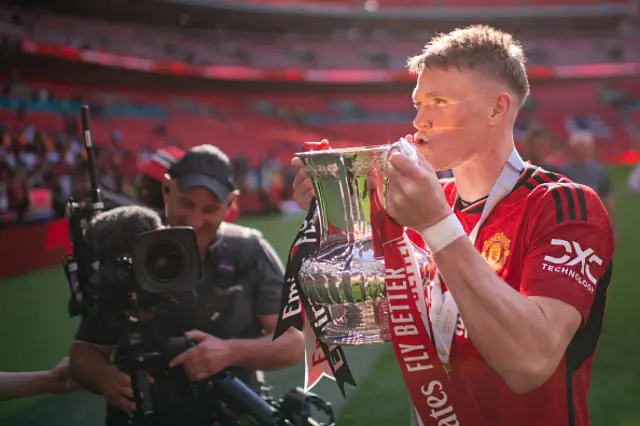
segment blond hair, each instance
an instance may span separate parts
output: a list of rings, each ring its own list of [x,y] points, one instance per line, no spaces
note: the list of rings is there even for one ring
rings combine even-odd
[[[521,45],[509,34],[486,25],[476,25],[435,36],[426,44],[421,53],[408,59],[407,65],[410,72],[416,74],[420,73],[423,69],[438,67],[445,70],[454,67],[461,69],[471,69],[489,78],[505,84],[517,98],[518,108],[522,105],[529,94],[530,89],[525,67],[526,59]]]

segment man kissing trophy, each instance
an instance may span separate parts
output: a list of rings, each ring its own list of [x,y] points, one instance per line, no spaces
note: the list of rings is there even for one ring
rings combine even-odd
[[[513,128],[517,117],[530,92],[522,46],[511,35],[484,25],[475,25],[432,37],[420,54],[408,59],[409,71],[417,76],[412,98],[417,113],[412,123],[417,132],[395,146],[331,150],[327,143],[306,144],[317,152],[300,153],[291,163],[299,169],[294,182],[294,199],[309,212],[291,251],[280,327],[303,327],[302,309],[319,342],[308,366],[318,369],[323,359],[339,385],[352,380],[339,345],[391,341],[415,410],[413,425],[556,425],[589,426],[588,397],[592,368],[605,313],[607,295],[612,275],[615,246],[610,216],[594,189],[522,160],[515,146]],[[435,172],[451,169],[456,180],[439,180]]]

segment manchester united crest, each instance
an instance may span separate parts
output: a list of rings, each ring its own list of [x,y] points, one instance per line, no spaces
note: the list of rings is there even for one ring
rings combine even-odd
[[[500,232],[495,234],[490,238],[484,242],[482,250],[482,255],[490,266],[493,271],[497,271],[503,267],[510,253],[510,247],[511,241],[504,233]]]

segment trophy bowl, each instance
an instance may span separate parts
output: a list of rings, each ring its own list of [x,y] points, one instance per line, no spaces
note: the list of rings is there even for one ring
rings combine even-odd
[[[391,338],[388,316],[388,306],[385,288],[385,263],[379,239],[374,238],[372,226],[372,214],[380,210],[383,214],[387,180],[384,173],[393,144],[305,152],[296,154],[302,161],[315,190],[319,212],[320,238],[318,250],[303,261],[298,276],[301,289],[311,304],[322,305],[330,310],[332,319],[323,329],[320,339],[328,344],[356,345],[388,342]],[[414,246],[420,270],[426,270],[431,263],[427,251]]]

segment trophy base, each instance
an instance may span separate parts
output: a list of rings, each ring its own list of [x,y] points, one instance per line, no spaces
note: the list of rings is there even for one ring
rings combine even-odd
[[[343,306],[340,308],[342,315],[336,318],[324,328],[320,340],[327,344],[348,345],[356,346],[356,345],[385,343],[391,340],[390,328],[388,318],[388,304],[386,300],[377,300]]]

